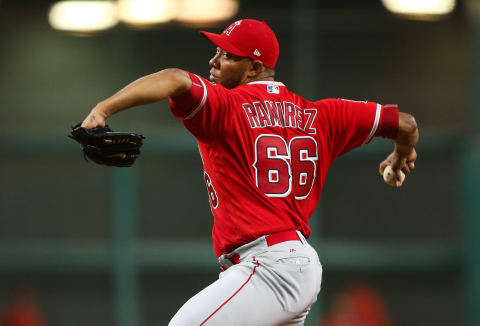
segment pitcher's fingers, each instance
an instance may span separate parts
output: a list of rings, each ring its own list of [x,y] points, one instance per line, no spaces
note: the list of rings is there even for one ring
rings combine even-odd
[[[382,161],[379,165],[379,174],[382,175],[383,175],[384,171],[387,166],[389,166],[389,163],[386,161]]]
[[[379,169],[379,174],[383,176],[386,166],[380,166]]]

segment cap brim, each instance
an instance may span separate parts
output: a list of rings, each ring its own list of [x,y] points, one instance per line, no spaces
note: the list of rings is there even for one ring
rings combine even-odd
[[[234,55],[243,57],[247,57],[248,56],[238,49],[224,38],[223,38],[221,34],[218,34],[204,31],[200,31],[200,34],[207,38],[209,40],[223,50],[229,53]]]

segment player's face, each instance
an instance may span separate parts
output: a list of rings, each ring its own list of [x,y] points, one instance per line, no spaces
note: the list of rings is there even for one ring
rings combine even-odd
[[[247,76],[247,72],[249,68],[251,60],[248,58],[236,56],[229,53],[217,47],[215,56],[209,61],[211,67],[209,80],[213,82],[221,85],[228,89],[230,89],[242,84],[245,83]]]

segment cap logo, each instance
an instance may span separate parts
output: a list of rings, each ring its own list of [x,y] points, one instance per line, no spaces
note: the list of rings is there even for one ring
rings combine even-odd
[[[230,36],[231,32],[238,26],[241,24],[242,20],[238,20],[240,21],[237,21],[231,24],[224,32],[227,36]]]
[[[261,54],[258,49],[255,49],[253,54],[256,56],[261,56]]]

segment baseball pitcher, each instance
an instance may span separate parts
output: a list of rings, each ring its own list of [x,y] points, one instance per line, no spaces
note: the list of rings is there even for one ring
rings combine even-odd
[[[213,325],[217,326],[234,325],[262,326],[275,325],[303,325],[311,305],[315,302],[321,286],[322,268],[316,252],[307,241],[310,235],[309,220],[318,202],[328,169],[337,157],[371,141],[373,137],[387,137],[394,141],[394,150],[379,166],[380,175],[388,167],[390,175],[385,181],[392,186],[401,187],[405,176],[412,172],[417,155],[414,148],[418,140],[418,129],[414,118],[409,114],[399,112],[396,105],[382,105],[377,103],[336,99],[310,101],[292,92],[282,83],[275,80],[275,67],[279,54],[279,44],[274,33],[265,22],[244,18],[233,23],[220,34],[200,32],[216,46],[216,52],[209,63],[211,68],[209,80],[190,72],[178,69],[168,69],[140,78],[94,107],[81,125],[87,130],[104,126],[107,118],[121,110],[169,98],[172,114],[183,122],[186,129],[195,136],[203,162],[205,181],[214,221],[212,234],[214,250],[222,270],[219,279],[186,302],[173,317],[169,326]]]

